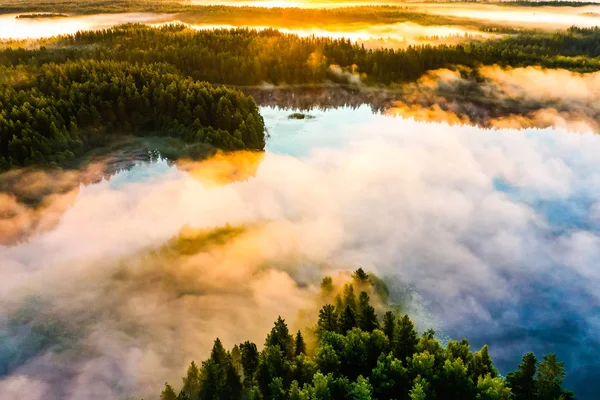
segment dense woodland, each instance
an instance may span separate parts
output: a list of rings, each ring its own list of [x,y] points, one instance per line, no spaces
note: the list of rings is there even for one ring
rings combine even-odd
[[[595,71],[600,69],[600,30],[596,28],[585,29],[575,28],[556,33],[530,32],[509,36],[505,39],[485,41],[452,46],[414,46],[398,50],[383,49],[369,50],[348,40],[314,37],[302,38],[272,30],[259,31],[244,29],[204,31],[189,29],[182,25],[172,25],[156,28],[140,25],[131,24],[101,31],[90,31],[62,37],[38,50],[8,49],[0,52],[0,64],[11,66],[22,64],[36,65],[51,62],[63,62],[79,58],[147,63],[164,62],[174,65],[184,74],[197,80],[234,85],[285,84],[316,84],[328,81],[341,83],[357,82],[359,78],[366,84],[392,84],[415,80],[428,70],[453,67],[460,65],[471,67],[494,64],[513,67],[535,65],[551,68],[564,68],[577,71]]]
[[[410,317],[387,310],[380,319],[373,304],[386,309],[381,281],[359,269],[352,275],[352,281],[337,289],[330,277],[324,278],[321,285],[323,299],[332,301],[320,309],[316,327],[292,334],[284,320],[280,316],[265,340],[262,350],[254,343],[246,341],[227,351],[220,340],[216,339],[209,358],[198,365],[192,362],[179,390],[167,383],[161,395],[161,400],[232,399],[313,400],[344,399],[366,400],[401,399],[422,400],[426,399],[463,400],[467,399],[488,400],[565,400],[573,398],[573,394],[562,388],[564,368],[553,353],[538,361],[532,353],[525,354],[517,370],[502,378],[494,367],[486,345],[473,353],[467,340],[450,341],[443,345],[436,339],[434,330],[427,330],[419,336]]]
[[[167,64],[151,63],[142,65],[111,61],[78,60],[60,64],[47,64],[23,74],[17,69],[5,73],[8,83],[0,84],[0,169],[28,165],[62,165],[92,148],[106,145],[123,135],[146,135],[150,134],[174,136],[190,142],[227,150],[249,149],[261,151],[264,147],[264,122],[253,99],[233,89],[213,86],[182,77],[175,67]]]
[[[197,31],[178,24],[155,28],[134,23],[106,30],[81,32],[52,39],[38,49],[8,48],[0,51],[0,169],[29,165],[62,165],[91,149],[107,144],[120,136],[158,134],[174,136],[189,142],[227,150],[264,148],[264,123],[253,100],[234,89],[211,86],[204,82],[242,86],[279,85],[321,85],[325,83],[359,85],[392,86],[417,79],[428,70],[494,64],[509,66],[537,65],[583,71],[600,70],[600,28],[574,28],[558,33],[534,32],[512,35],[505,39],[450,46],[415,46],[399,50],[370,50],[346,40],[314,37],[302,38],[270,29],[261,31],[245,29]]]

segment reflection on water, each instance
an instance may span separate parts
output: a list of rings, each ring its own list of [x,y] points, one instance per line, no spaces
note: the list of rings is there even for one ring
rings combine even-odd
[[[373,114],[371,107],[367,105],[362,105],[358,107],[342,107],[335,109],[314,109],[304,113],[313,118],[305,119],[298,119],[290,118],[290,115],[296,112],[304,112],[300,109],[280,109],[272,107],[261,107],[261,113],[265,119],[266,125],[270,135],[266,148],[269,152],[292,155],[297,157],[308,156],[314,149],[333,148],[339,148],[349,141],[351,136],[357,132],[347,128],[370,121],[374,123],[383,118],[391,118],[377,114]],[[370,134],[365,131],[365,135]]]

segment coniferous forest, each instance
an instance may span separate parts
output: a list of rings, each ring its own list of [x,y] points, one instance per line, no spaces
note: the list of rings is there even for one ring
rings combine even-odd
[[[178,24],[156,28],[136,23],[98,31],[85,31],[52,39],[36,49],[9,46],[0,52],[0,169],[31,165],[65,165],[91,149],[107,145],[120,136],[158,134],[178,137],[187,142],[225,150],[249,149],[261,151],[264,147],[265,128],[255,102],[235,89],[209,85],[255,86],[264,84],[285,85],[359,84],[392,86],[416,80],[429,70],[499,64],[513,67],[535,65],[579,71],[596,71],[600,68],[599,30],[575,28],[555,33],[524,33],[501,39],[450,46],[410,46],[405,49],[367,49],[348,40],[313,37],[302,38],[270,29],[260,31],[245,29],[197,31]]]
[[[376,277],[368,274],[361,268],[354,272],[351,281],[337,287],[331,277],[325,277],[321,284],[321,299],[331,302],[320,309],[316,326],[292,333],[283,318],[279,317],[259,350],[259,345],[246,340],[228,351],[217,337],[209,358],[198,364],[192,362],[181,385],[166,384],[160,400],[250,399],[303,400],[351,399],[360,400],[408,399],[413,400],[435,399],[462,400],[470,399],[485,400],[566,400],[574,398],[571,392],[563,389],[564,368],[553,353],[538,360],[533,353],[525,354],[517,369],[503,378],[494,367],[486,345],[477,351],[472,351],[467,340],[451,340],[443,345],[435,336],[435,331],[430,329],[418,334],[410,318],[393,309],[385,311],[387,290],[384,283]],[[374,305],[383,310],[379,316]]]
[[[172,66],[162,63],[135,64],[110,61],[79,60],[58,64],[48,64],[34,70],[29,76],[5,87],[0,93],[0,169],[6,169],[14,166],[39,165],[60,165],[75,158],[91,148],[104,145],[124,134],[144,135],[153,134],[174,136],[190,142],[204,143],[225,150],[249,149],[262,150],[264,146],[264,124],[253,99],[235,90],[194,81],[184,77]]]
[[[223,150],[264,149],[264,124],[253,99],[232,88],[214,87],[209,84],[252,86],[264,84],[287,85],[356,84],[393,85],[416,80],[429,70],[467,66],[491,65],[520,66],[537,65],[581,71],[600,70],[599,54],[600,30],[575,28],[555,33],[526,33],[502,39],[451,46],[413,46],[397,50],[385,49],[371,50],[347,40],[313,37],[303,38],[269,29],[261,31],[247,29],[196,31],[181,25],[167,25],[157,29],[136,23],[99,31],[85,31],[52,39],[47,45],[32,49],[10,46],[0,52],[0,169],[31,165],[64,165],[93,148],[105,145],[124,135],[165,135]]]

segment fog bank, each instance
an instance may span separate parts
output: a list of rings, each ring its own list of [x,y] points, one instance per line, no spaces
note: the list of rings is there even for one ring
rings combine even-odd
[[[80,188],[77,198],[54,229],[15,246],[1,248],[0,328],[9,345],[0,350],[1,371],[0,395],[10,398],[26,393],[29,399],[101,399],[129,395],[153,399],[164,380],[176,381],[189,361],[207,356],[212,340],[218,335],[227,347],[246,338],[260,342],[279,313],[295,325],[298,311],[314,304],[317,283],[324,274],[363,267],[389,280],[394,301],[421,298],[417,305],[426,307],[432,325],[451,336],[468,337],[475,346],[487,341],[502,369],[514,368],[522,351],[557,352],[571,373],[570,383],[587,382],[587,390],[595,389],[591,376],[598,367],[593,350],[600,345],[597,337],[600,275],[595,267],[599,247],[600,174],[597,137],[589,134],[569,134],[561,130],[491,131],[374,116],[360,123],[333,123],[318,115],[307,128],[334,135],[344,133],[344,145],[314,149],[302,157],[267,153],[254,174],[224,185],[210,185],[190,172],[196,167],[170,168],[164,161],[120,173],[108,181]],[[210,229],[230,224],[233,231],[224,241],[210,242],[201,250],[181,255],[161,247],[185,226]],[[274,142],[286,132],[272,132]]]

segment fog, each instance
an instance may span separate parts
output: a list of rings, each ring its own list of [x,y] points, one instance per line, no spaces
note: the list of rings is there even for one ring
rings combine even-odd
[[[554,30],[560,28],[564,29],[574,25],[581,27],[591,27],[600,25],[600,5],[594,5],[579,7],[528,7],[485,4],[439,4],[432,3],[411,6],[427,13],[448,16],[454,16],[497,24]]]
[[[16,18],[17,14],[4,14],[0,15],[0,39],[30,39],[45,38],[65,34],[73,34],[80,30],[96,30],[109,28],[118,24],[131,23],[137,23],[162,22],[167,21],[173,18],[172,16],[159,14],[145,13],[127,13],[125,14],[100,14],[85,16],[71,16],[64,18],[43,18],[39,19],[25,18]]]
[[[458,71],[443,69],[428,72],[415,83],[406,84],[404,88],[405,94],[387,113],[422,120],[444,122],[455,124],[473,124],[487,127],[504,128],[558,127],[577,132],[599,132],[600,107],[595,99],[600,95],[600,74],[596,72],[592,73],[579,73],[561,69],[545,69],[540,67],[506,68],[495,66],[486,66],[473,70],[465,68]]]
[[[356,6],[381,6],[386,5],[404,7],[415,11],[437,15],[451,16],[493,24],[532,28],[550,29],[565,28],[575,25],[582,27],[599,26],[600,5],[592,5],[577,7],[554,7],[548,6],[544,7],[534,6],[530,7],[495,4],[485,4],[450,2],[446,3],[440,2],[422,3],[410,1],[377,1],[373,2],[353,1],[268,1],[233,1],[219,2],[208,0],[193,0],[192,4],[203,5],[212,5],[216,4],[234,6],[243,6],[277,8],[338,8]]]
[[[401,48],[417,44],[456,44],[475,39],[486,39],[499,37],[499,35],[481,32],[473,28],[454,26],[423,26],[410,22],[391,24],[329,24],[325,21],[317,23],[307,23],[300,26],[290,27],[285,22],[262,25],[250,21],[229,24],[193,23],[183,22],[176,16],[164,14],[131,13],[127,14],[105,14],[86,16],[73,16],[65,18],[17,19],[15,14],[0,15],[0,39],[13,39],[17,40],[41,38],[47,38],[64,34],[73,34],[80,30],[96,30],[109,28],[124,23],[147,23],[153,26],[177,23],[184,23],[194,29],[203,30],[225,28],[230,29],[244,27],[259,29],[275,28],[285,33],[296,34],[302,37],[313,36],[330,37],[335,39],[346,38],[364,45],[369,48]]]
[[[191,28],[201,30],[247,28],[262,30],[272,28],[276,29],[284,33],[293,34],[303,37],[315,36],[320,37],[329,37],[335,39],[348,39],[370,49],[383,48],[399,49],[414,45],[421,45],[428,44],[435,45],[444,44],[448,45],[462,43],[473,40],[482,40],[501,37],[501,35],[483,32],[468,27],[448,26],[439,25],[433,26],[424,26],[410,22],[391,24],[329,24],[325,22],[313,24],[307,23],[306,26],[288,27],[284,24],[254,25],[249,21],[243,24],[204,24],[184,23]],[[170,21],[167,23],[183,23],[180,21]],[[152,24],[158,26],[165,24]]]
[[[225,184],[212,184],[200,170],[214,168],[209,164],[188,163],[177,168],[162,161],[125,171],[97,184],[79,187],[76,200],[64,213],[55,227],[15,246],[1,247],[0,327],[7,340],[0,353],[4,377],[0,382],[0,393],[4,399],[27,395],[28,399],[102,399],[128,395],[155,399],[165,379],[177,384],[188,362],[206,357],[213,339],[218,335],[227,347],[247,338],[261,343],[279,313],[297,328],[299,310],[314,307],[319,279],[326,274],[363,267],[388,280],[393,298],[415,316],[421,329],[433,326],[448,336],[467,337],[477,346],[489,341],[492,354],[503,370],[514,367],[523,351],[556,352],[566,363],[572,385],[587,381],[587,390],[595,389],[590,376],[598,367],[593,351],[597,346],[600,275],[595,267],[599,245],[600,175],[597,156],[600,143],[592,134],[569,134],[561,130],[491,131],[372,115],[368,108],[320,113],[303,125],[302,130],[282,129],[283,119],[273,125],[273,111],[263,110],[271,131],[269,149],[255,171]],[[234,231],[227,239],[186,255],[159,248],[185,226],[211,229],[229,224]],[[281,140],[304,133],[341,139],[315,145],[301,155],[286,154]],[[222,172],[224,159],[216,163]]]

